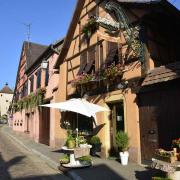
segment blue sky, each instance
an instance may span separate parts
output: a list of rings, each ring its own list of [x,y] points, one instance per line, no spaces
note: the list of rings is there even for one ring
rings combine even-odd
[[[0,89],[7,81],[10,87],[14,87],[19,60],[22,44],[25,39],[26,41],[26,35],[27,29],[24,23],[27,24],[31,23],[31,32],[30,41],[39,43],[47,45],[65,36],[68,27],[71,19],[76,2],[76,0],[0,0],[0,62]],[[174,5],[180,8],[180,0],[171,0],[171,2],[174,2]]]

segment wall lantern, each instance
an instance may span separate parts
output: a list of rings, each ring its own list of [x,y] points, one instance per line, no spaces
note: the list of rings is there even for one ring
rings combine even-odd
[[[118,84],[117,83],[117,88],[120,89],[126,89],[128,85],[128,81],[124,81],[126,82],[122,82]]]
[[[48,61],[44,60],[43,60],[41,64],[41,69],[47,69],[48,65]]]

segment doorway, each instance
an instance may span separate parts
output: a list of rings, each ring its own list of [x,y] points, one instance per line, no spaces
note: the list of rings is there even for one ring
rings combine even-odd
[[[40,132],[41,132],[40,135],[41,139],[40,137],[40,142],[44,144],[49,145],[50,143],[50,108],[42,108],[41,113],[42,116],[40,126],[41,127]]]
[[[180,103],[180,80],[176,81],[171,81],[163,84],[159,84],[157,86],[146,88],[147,91],[140,93],[138,99],[140,127],[141,149],[141,156],[142,162],[150,161],[154,155],[155,150],[158,148],[162,148],[166,150],[172,150],[172,140],[180,137],[180,132],[178,127],[180,127],[179,115]]]
[[[28,133],[30,132],[30,114],[28,112],[26,115],[26,128],[25,132]]]
[[[118,150],[117,149],[115,138],[117,132],[119,131],[123,131],[125,130],[124,117],[124,104],[122,99],[121,101],[120,101],[113,103],[113,102],[108,104],[109,107],[111,111],[110,112],[110,118],[109,116],[110,124],[110,153],[109,151],[111,157],[112,154],[112,156],[117,154]]]

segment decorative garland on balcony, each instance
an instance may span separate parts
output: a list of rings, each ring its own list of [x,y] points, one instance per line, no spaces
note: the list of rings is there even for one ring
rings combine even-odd
[[[31,93],[31,94],[23,98],[17,102],[13,103],[12,107],[15,112],[20,111],[22,111],[22,109],[26,109],[31,108],[29,109],[35,108],[35,107],[44,103],[43,100],[44,102],[44,95],[46,91],[45,88],[42,88],[38,89],[35,93]]]
[[[127,15],[126,14],[123,9],[120,5],[114,2],[108,2],[105,7],[108,11],[113,12],[114,12],[117,18],[117,20],[119,24],[119,28],[122,32],[125,38],[127,43],[132,49],[136,56],[139,57],[141,62],[144,62],[144,48],[139,36],[140,28],[139,26],[132,27],[130,24],[130,22]]]
[[[136,57],[139,57],[140,61],[143,62],[144,62],[144,47],[139,34],[141,28],[139,27],[141,26],[131,26],[130,22],[128,18],[128,17],[124,11],[124,9],[118,4],[114,2],[108,2],[105,7],[108,11],[113,12],[114,12],[116,17],[117,17],[117,22],[112,20],[100,17],[94,17],[90,18],[87,24],[85,24],[82,30],[86,38],[88,40],[97,29],[99,25],[106,29],[109,32],[116,32],[120,30],[121,30],[128,45],[133,51]]]

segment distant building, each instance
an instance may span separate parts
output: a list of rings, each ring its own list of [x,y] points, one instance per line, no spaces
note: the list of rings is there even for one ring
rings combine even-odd
[[[0,116],[7,115],[7,112],[9,108],[9,106],[12,100],[13,94],[12,88],[11,90],[9,87],[7,82],[4,87],[0,90]]]

